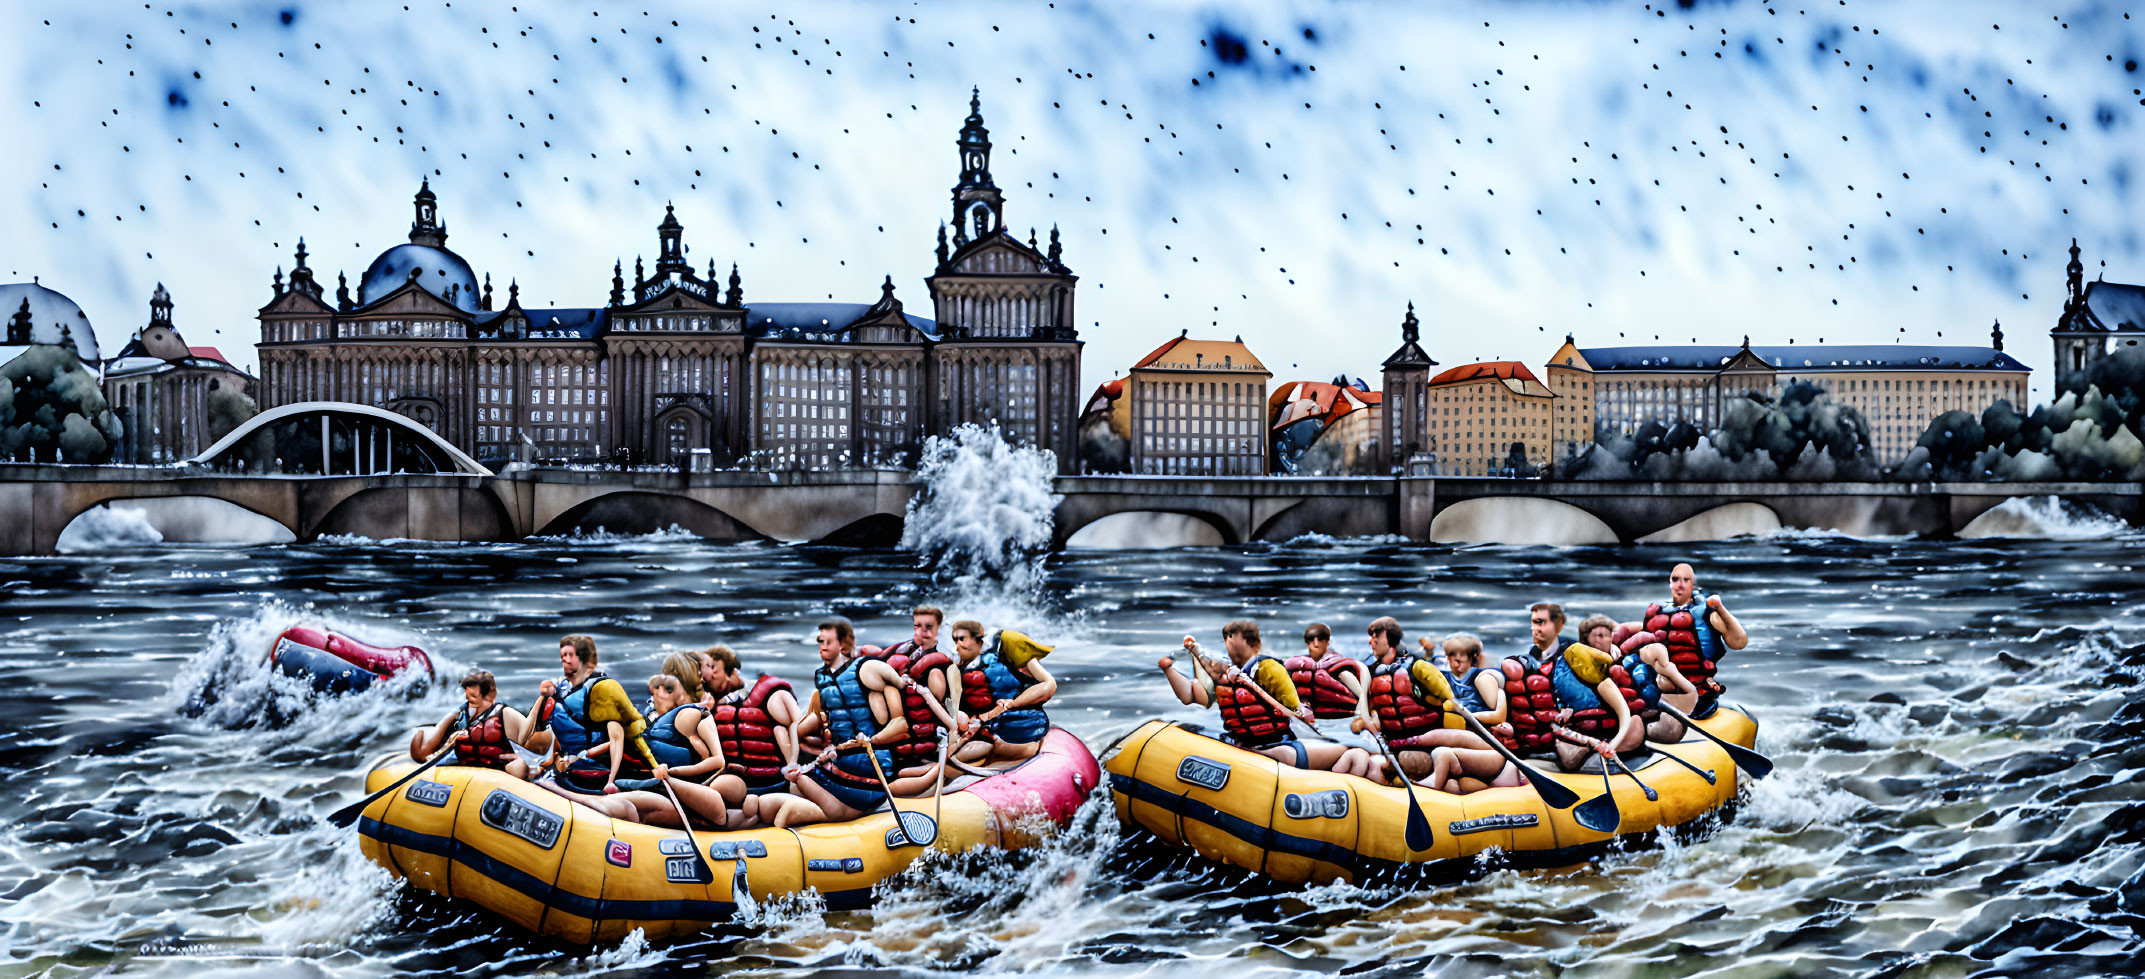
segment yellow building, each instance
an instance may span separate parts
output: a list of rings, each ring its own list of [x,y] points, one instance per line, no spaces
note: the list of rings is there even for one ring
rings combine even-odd
[[[1602,432],[1629,436],[1648,420],[1687,421],[1706,431],[1719,427],[1725,405],[1752,392],[1775,396],[1787,385],[1801,379],[1826,390],[1836,402],[1855,408],[1869,425],[1876,462],[1887,466],[1902,461],[1937,416],[1951,409],[1978,414],[2000,399],[2027,408],[2028,367],[2002,351],[2000,332],[1990,346],[1824,345],[1759,346],[1686,346],[1575,348],[1568,343],[1556,358],[1561,361],[1567,349],[1592,371],[1594,413]]]
[[[1522,444],[1528,464],[1539,467],[1551,461],[1555,394],[1518,361],[1500,361],[1464,365],[1441,372],[1429,380],[1426,419],[1429,426],[1427,443],[1437,455],[1437,474],[1451,476],[1514,475],[1505,471],[1513,443]]]
[[[1593,368],[1575,345],[1570,334],[1545,366],[1547,386],[1555,398],[1551,423],[1551,461],[1558,466],[1575,457],[1593,443],[1596,419]]]
[[[1131,472],[1144,474],[1263,475],[1268,454],[1266,408],[1269,372],[1241,341],[1194,341],[1180,335],[1153,351],[1131,368],[1124,391],[1129,410]]]

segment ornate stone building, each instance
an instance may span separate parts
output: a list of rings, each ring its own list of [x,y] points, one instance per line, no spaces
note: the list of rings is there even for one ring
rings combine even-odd
[[[2070,250],[2071,260],[2067,267],[2067,298],[2060,318],[2050,335],[2054,351],[2054,382],[2057,395],[2085,377],[2088,371],[2119,346],[2136,346],[2145,336],[2145,287],[2097,279],[2089,284],[2084,281],[2079,246],[2074,238]]]
[[[1266,407],[1269,372],[1241,341],[1191,340],[1182,336],[1170,340],[1131,367],[1125,392],[1130,414],[1130,469],[1136,474],[1235,476],[1265,474],[1268,452]]]
[[[122,424],[122,436],[111,457],[117,463],[162,464],[193,458],[250,415],[245,399],[256,382],[251,376],[231,365],[215,346],[188,346],[172,322],[173,301],[160,282],[150,300],[150,319],[111,360],[104,363],[103,393]],[[227,393],[241,397],[217,401]]]
[[[408,242],[383,252],[365,272],[355,297],[342,279],[331,302],[310,268],[302,240],[287,283],[278,269],[271,301],[261,309],[262,407],[309,400],[349,401],[402,412],[489,465],[508,460],[826,469],[912,465],[923,438],[969,422],[998,424],[1010,440],[1051,448],[1067,472],[1074,466],[1080,343],[1074,321],[1074,276],[1063,263],[1055,228],[1046,250],[1033,233],[1022,243],[1004,227],[1003,196],[993,182],[979,93],[957,141],[962,172],[953,192],[952,225],[940,227],[935,273],[927,279],[938,320],[906,314],[889,276],[876,303],[746,303],[737,264],[722,278],[712,260],[703,275],[691,267],[674,207],[657,224],[657,258],[652,272],[638,258],[629,283],[621,260],[613,263],[609,299],[598,307],[528,308],[513,283],[496,309],[492,285],[450,249],[428,184],[418,191]]]

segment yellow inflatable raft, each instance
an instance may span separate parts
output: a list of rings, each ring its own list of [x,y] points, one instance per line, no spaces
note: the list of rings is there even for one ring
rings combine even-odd
[[[367,807],[357,824],[363,853],[411,885],[484,907],[537,934],[579,943],[617,940],[638,927],[654,940],[731,918],[741,904],[816,889],[833,909],[866,906],[874,884],[902,871],[924,851],[903,838],[894,813],[887,809],[847,823],[688,834],[678,829],[615,821],[595,810],[492,769],[441,765]],[[977,846],[1018,848],[1035,842],[1024,816],[1042,814],[1062,825],[1098,783],[1098,764],[1085,745],[1067,732],[1052,728],[1037,756],[999,774],[950,782],[941,802],[936,849],[958,851]],[[376,767],[367,778],[367,792],[378,791],[416,766],[408,761]],[[901,801],[904,810],[931,812],[929,798]],[[703,856],[714,879],[708,882],[699,864]]]
[[[1737,792],[1737,770],[1725,750],[1694,732],[1678,745],[1649,744],[1652,753],[1629,763],[1659,798],[1652,802],[1632,777],[1619,773],[1609,778],[1621,819],[1613,834],[1579,826],[1570,810],[1547,807],[1531,786],[1492,788],[1461,796],[1411,785],[1433,828],[1431,847],[1412,851],[1403,836],[1408,814],[1407,790],[1333,772],[1302,770],[1227,744],[1180,723],[1151,720],[1122,741],[1104,764],[1118,816],[1171,844],[1191,846],[1204,856],[1288,882],[1325,882],[1404,865],[1465,858],[1495,846],[1543,864],[1579,857],[1614,837],[1686,823],[1729,802]],[[1728,742],[1750,748],[1758,725],[1746,712],[1724,706],[1697,724]],[[1591,774],[1560,774],[1530,761],[1529,777],[1557,780],[1589,800],[1605,791],[1598,758],[1590,760]],[[1658,755],[1670,752],[1715,775],[1714,785],[1690,769]]]

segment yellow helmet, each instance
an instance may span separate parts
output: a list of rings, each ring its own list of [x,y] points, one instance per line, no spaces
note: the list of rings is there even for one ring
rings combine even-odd
[[[1008,629],[999,632],[999,657],[1009,665],[1015,668],[1023,667],[1032,660],[1047,655],[1054,647],[1041,645],[1022,632]]]

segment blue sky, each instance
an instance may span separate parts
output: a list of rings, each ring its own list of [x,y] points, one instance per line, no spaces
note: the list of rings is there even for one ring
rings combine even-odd
[[[0,157],[0,274],[48,283],[78,300],[112,347],[141,322],[155,281],[170,285],[182,332],[249,365],[271,274],[303,234],[321,278],[352,276],[408,233],[410,193],[430,175],[454,249],[532,306],[601,304],[614,258],[653,253],[664,202],[675,202],[695,264],[741,265],[747,299],[871,301],[888,273],[913,312],[929,313],[923,280],[957,168],[953,145],[972,85],[981,86],[1010,224],[1060,229],[1075,273],[1088,383],[1106,380],[1170,334],[1242,336],[1281,379],[1375,374],[1413,300],[1437,360],[1545,359],[1566,331],[1586,345],[1677,341],[1986,343],[1991,319],[2041,378],[2071,236],[2081,240],[2089,275],[2145,279],[2140,247],[2141,21],[2120,4],[1830,3],[1258,4],[832,4],[641,6],[457,3],[9,6],[0,88],[11,149]]]

